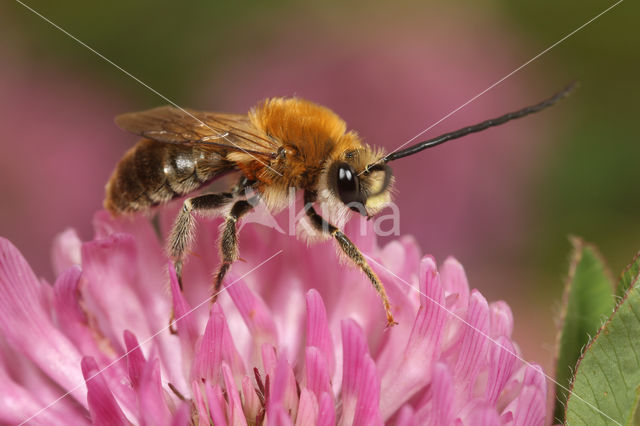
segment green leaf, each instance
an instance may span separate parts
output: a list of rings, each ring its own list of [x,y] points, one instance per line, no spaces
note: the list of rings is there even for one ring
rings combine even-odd
[[[560,384],[556,386],[556,403],[554,414],[556,421],[563,422],[564,418],[567,395],[574,369],[583,349],[591,337],[595,335],[603,322],[611,313],[615,305],[612,281],[596,249],[577,238],[571,238],[574,249],[571,261],[568,281],[565,287],[561,317],[561,329],[558,337],[556,373],[556,380]]]
[[[623,297],[616,307],[614,312],[586,349],[582,359],[578,363],[576,374],[567,403],[566,420],[569,425],[586,425],[633,424],[633,420],[640,396],[640,290],[637,274],[634,282],[632,281]]]
[[[640,251],[635,256],[632,261],[625,269],[621,275],[617,288],[616,292],[617,296],[622,297],[626,292],[633,282],[637,281],[640,276]]]

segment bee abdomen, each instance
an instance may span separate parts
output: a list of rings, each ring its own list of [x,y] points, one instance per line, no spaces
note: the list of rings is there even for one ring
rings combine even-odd
[[[129,150],[118,164],[106,186],[106,198],[104,204],[105,208],[114,214],[131,213],[147,209],[155,205],[167,202],[174,198],[194,191],[213,179],[228,167],[225,159],[216,153],[205,152],[193,146],[164,143],[146,139],[139,142]]]

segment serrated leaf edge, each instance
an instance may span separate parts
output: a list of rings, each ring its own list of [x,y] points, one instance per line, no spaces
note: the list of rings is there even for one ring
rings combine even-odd
[[[620,297],[618,294],[620,290],[620,286],[622,285],[622,281],[624,276],[632,267],[636,263],[640,257],[640,250],[634,256],[630,263],[626,265],[626,266],[622,271],[619,276],[615,290],[614,294],[618,297]],[[633,287],[633,283],[637,282],[640,277],[640,269],[638,273],[633,277],[631,282]]]
[[[638,274],[623,296],[616,305],[612,313],[599,329],[595,336],[593,337],[582,351],[581,355],[578,360],[575,367],[575,374],[574,374],[569,387],[569,393],[565,404],[564,419],[566,423],[569,402],[573,393],[575,381],[580,368],[580,365],[587,352],[598,338],[603,331],[612,320],[621,306],[628,298],[632,291],[636,290],[636,286],[640,278],[640,274]],[[635,408],[637,408],[638,404],[638,400],[636,400]],[[638,389],[635,394],[639,394]],[[632,417],[633,419],[633,412]]]
[[[612,274],[605,259],[595,245],[590,243],[585,242],[582,238],[574,235],[569,235],[568,238],[573,248],[570,259],[568,273],[565,279],[563,293],[557,325],[555,340],[555,347],[553,365],[553,377],[557,378],[558,372],[558,363],[562,334],[567,315],[569,298],[571,291],[571,284],[576,273],[577,267],[582,259],[584,250],[587,248],[591,249],[596,258],[600,261],[605,275],[609,280],[612,290],[616,290]],[[573,380],[571,380],[567,387],[563,384],[559,385],[569,391],[567,397],[564,403],[565,421],[566,419],[566,410],[569,397],[572,391]],[[568,366],[576,374],[579,361],[584,355],[589,342],[581,348],[581,354],[575,366]],[[558,396],[558,383],[554,387],[555,396],[554,400],[558,401],[562,404]],[[552,417],[556,410],[556,403],[550,408]],[[561,421],[561,419],[554,418],[555,421]],[[574,373],[571,378],[575,377]],[[607,322],[603,322],[602,326]]]

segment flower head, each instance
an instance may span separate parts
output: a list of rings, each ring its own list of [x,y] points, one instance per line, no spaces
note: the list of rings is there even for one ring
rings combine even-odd
[[[470,291],[463,267],[450,257],[437,269],[434,258],[423,256],[410,238],[397,239],[380,249],[372,236],[353,237],[385,284],[398,326],[384,330],[385,316],[377,295],[361,272],[337,263],[331,241],[308,247],[291,237],[257,226],[244,226],[240,238],[241,256],[216,304],[209,306],[210,276],[216,265],[217,222],[201,224],[193,257],[185,268],[183,293],[150,224],[144,218],[116,222],[100,212],[95,219],[96,238],[83,244],[72,230],[59,235],[54,248],[54,263],[59,275],[53,286],[38,279],[18,251],[6,240],[0,240],[0,421],[51,424],[187,424],[192,420],[199,424],[364,424],[380,424],[390,421],[399,425],[492,424],[536,425],[544,422],[546,411],[546,384],[541,368],[520,362],[517,345],[511,340],[513,316],[505,302],[488,303],[477,290]],[[359,227],[359,219],[347,225],[347,234]],[[173,312],[175,334],[171,333],[168,322]]]

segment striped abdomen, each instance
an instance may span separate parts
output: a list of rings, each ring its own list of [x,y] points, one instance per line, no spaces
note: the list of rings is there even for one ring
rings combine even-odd
[[[164,203],[176,197],[192,192],[233,167],[221,154],[190,145],[166,143],[145,139],[140,141],[128,151],[118,164],[106,186],[105,208],[114,214],[130,213],[147,209],[154,205]]]

